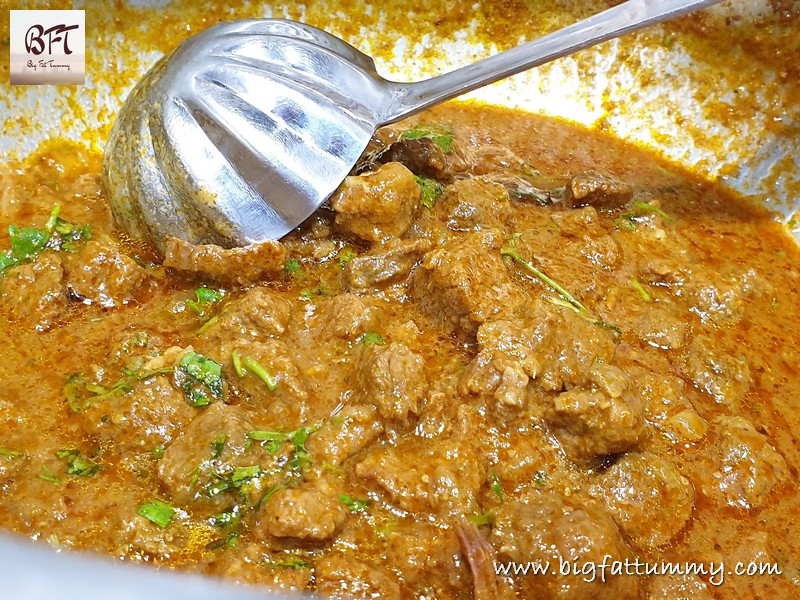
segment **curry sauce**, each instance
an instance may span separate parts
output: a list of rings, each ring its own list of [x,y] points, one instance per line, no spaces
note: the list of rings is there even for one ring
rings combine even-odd
[[[60,549],[80,549],[267,586],[315,590],[332,597],[505,598],[674,598],[793,597],[798,580],[797,423],[800,253],[774,216],[633,146],[560,121],[480,105],[451,104],[378,132],[363,159],[326,206],[281,241],[278,270],[231,269],[222,248],[165,267],[151,248],[116,231],[100,180],[100,156],[57,142],[1,174],[0,225],[11,232],[0,240],[0,342],[6,353],[0,364],[0,526]],[[511,564],[599,564],[605,560],[727,565],[725,576],[609,574],[603,582],[574,572],[556,577],[502,570]],[[732,575],[735,563],[772,565],[780,574]]]

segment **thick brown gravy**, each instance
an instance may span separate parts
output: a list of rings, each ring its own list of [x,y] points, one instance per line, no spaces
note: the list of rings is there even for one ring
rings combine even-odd
[[[116,232],[100,183],[100,157],[58,142],[1,175],[0,226],[36,227],[51,238],[47,250],[28,252],[34,233],[14,233],[17,249],[0,276],[0,382],[0,527],[63,549],[80,549],[271,586],[315,590],[335,597],[524,598],[676,598],[793,597],[798,581],[800,495],[796,487],[800,343],[800,252],[772,215],[619,141],[554,120],[481,106],[448,105],[378,135],[372,156],[319,213],[285,239],[287,267],[271,280],[240,286],[161,267],[150,249]],[[618,561],[725,564],[725,575],[608,575],[605,582],[581,576],[496,575],[496,566],[515,562],[600,564],[606,555]],[[778,565],[781,575],[735,575],[736,564]],[[62,221],[45,226],[56,204]]]

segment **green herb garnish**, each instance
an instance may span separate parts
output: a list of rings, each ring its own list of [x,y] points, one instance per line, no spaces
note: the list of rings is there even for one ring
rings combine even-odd
[[[123,377],[110,387],[106,387],[98,383],[88,380],[81,374],[75,374],[69,377],[62,390],[71,410],[76,413],[83,412],[94,404],[105,400],[118,393],[127,393],[131,391],[135,383],[148,379],[159,374],[174,373],[173,367],[148,371],[135,372],[128,369],[122,369]]]
[[[210,519],[212,524],[218,527],[229,527],[238,524],[241,519],[241,513],[238,505],[237,505],[216,515]]]
[[[348,508],[350,512],[356,514],[365,511],[368,507],[370,503],[370,499],[357,499],[345,494],[340,494],[339,497],[340,501]]]
[[[415,128],[409,129],[401,133],[399,139],[404,140],[409,140],[430,139],[446,153],[451,153],[453,150],[452,145],[453,139],[453,135],[451,131],[441,126],[421,126]]]
[[[500,500],[502,502],[504,502],[504,495],[500,481],[496,471],[493,466],[490,470],[490,488]]]
[[[272,454],[276,454],[283,446],[286,442],[291,442],[293,446],[293,457],[290,463],[293,468],[300,469],[310,462],[311,456],[305,445],[308,436],[312,433],[318,430],[320,426],[316,425],[302,427],[290,432],[280,432],[261,430],[253,430],[248,432],[247,435],[251,440],[265,442],[268,450]]]
[[[444,187],[436,181],[415,175],[414,177],[416,182],[420,186],[422,194],[422,205],[429,209],[433,207],[434,203],[444,192]]]
[[[340,267],[344,268],[349,261],[356,256],[356,252],[351,248],[342,248],[337,254],[337,260]]]
[[[366,346],[373,345],[384,345],[386,341],[379,333],[375,332],[366,332],[357,339],[357,343],[362,344]]]
[[[655,214],[659,216],[666,222],[671,222],[674,220],[660,208],[645,202],[637,201],[632,204],[635,208],[644,213],[651,213]]]
[[[41,473],[37,475],[38,478],[52,483],[61,483],[61,479],[56,476],[50,468],[46,465],[42,465]]]
[[[541,488],[545,487],[547,483],[547,473],[542,470],[538,470],[533,477],[533,483],[537,486]]]
[[[195,295],[198,300],[186,300],[185,304],[194,311],[197,315],[203,315],[206,309],[210,306],[220,301],[223,296],[220,292],[206,287],[202,287],[195,290]]]
[[[266,566],[277,569],[277,568],[288,569],[309,569],[312,567],[308,562],[301,558],[296,556],[287,555],[285,558],[271,559],[265,562]]]
[[[488,511],[482,514],[470,516],[469,520],[479,526],[490,526],[494,524],[495,520],[495,516],[492,511]]]
[[[242,366],[252,372],[266,384],[269,391],[275,391],[278,386],[278,381],[269,371],[254,359],[247,357],[241,357],[239,369],[237,369],[237,374],[241,377],[245,373]],[[234,365],[236,369],[236,365],[234,361]]]
[[[253,466],[239,467],[235,468],[231,476],[231,482],[234,487],[240,487],[261,475],[263,471],[259,465],[251,465]]]
[[[0,448],[0,456],[4,456],[10,458],[18,458],[24,456],[24,452],[6,448]]]
[[[189,399],[190,403],[193,407],[201,407],[210,404],[211,400],[221,398],[223,394],[223,380],[221,374],[221,365],[207,357],[196,352],[191,351],[184,355],[179,364],[180,371],[187,377],[182,387]]]
[[[636,278],[632,278],[630,281],[631,286],[637,291],[645,302],[652,302],[652,298],[644,287]]]
[[[213,459],[219,458],[225,448],[227,441],[227,437],[225,433],[219,433],[214,439],[211,444],[212,456]]]
[[[288,274],[293,276],[298,274],[301,272],[302,268],[300,264],[297,260],[291,259],[285,263],[284,271]]]
[[[101,466],[90,459],[83,456],[78,450],[72,449],[58,450],[55,454],[58,459],[62,460],[66,459],[68,461],[67,465],[66,474],[73,475],[84,477],[89,477],[102,470]]]
[[[151,455],[154,459],[158,460],[162,458],[164,454],[165,450],[165,446],[162,444],[155,448],[151,451]]]
[[[546,300],[555,305],[569,308],[575,312],[580,316],[593,324],[611,329],[617,333],[621,333],[619,328],[595,316],[575,297],[557,282],[538,269],[532,264],[521,257],[515,249],[516,237],[512,237],[507,247],[501,249],[500,254],[511,258],[518,263],[543,283],[558,293],[558,297],[554,298],[546,298]]]
[[[138,510],[138,514],[154,523],[163,529],[167,527],[173,519],[176,512],[174,508],[165,502],[158,500],[153,500],[140,506]]]

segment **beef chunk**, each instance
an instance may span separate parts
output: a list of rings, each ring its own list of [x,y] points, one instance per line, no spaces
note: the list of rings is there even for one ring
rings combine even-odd
[[[677,349],[683,347],[688,325],[686,319],[678,317],[673,311],[662,306],[653,306],[648,308],[637,324],[638,334],[649,344],[660,349]]]
[[[247,340],[259,341],[265,338],[283,336],[292,313],[292,304],[279,294],[265,287],[256,287],[225,306],[219,315],[216,323],[205,331],[201,337],[213,345],[227,342]]]
[[[401,235],[409,228],[420,205],[422,196],[420,187],[409,170],[399,163],[388,163],[376,171],[364,175],[348,177],[334,194],[329,202],[336,213],[336,224],[343,230],[369,242],[378,242]]]
[[[505,225],[506,221],[510,214],[510,205],[508,193],[504,186],[479,179],[465,179],[456,181],[451,185],[447,186],[443,198],[438,204],[438,208],[446,214],[446,222],[449,229],[456,231],[475,231],[483,229],[502,229]]]
[[[57,254],[45,251],[34,262],[11,269],[7,275],[0,280],[0,298],[9,311],[11,319],[29,323],[39,331],[47,331],[67,308],[67,299],[63,282],[63,269],[61,260]]]
[[[565,200],[566,205],[572,207],[579,207],[590,205],[597,207],[610,208],[620,207],[630,200],[634,192],[630,185],[596,172],[586,172],[573,176],[567,188],[567,194]]]
[[[459,560],[460,546],[457,536],[451,529],[446,529],[422,519],[407,524],[403,532],[397,531],[388,533],[386,552],[390,560],[389,564],[400,564],[404,566],[403,575],[404,582],[419,589],[423,588],[427,585],[434,585],[443,592],[452,590],[453,596],[457,597],[457,593],[468,586],[470,578],[461,560]]]
[[[390,500],[402,509],[411,511],[430,510],[447,515],[468,514],[477,509],[476,495],[486,476],[482,458],[466,440],[440,439],[423,445],[410,443],[402,446],[382,448],[373,452],[356,466],[356,475],[364,480],[376,482],[388,495]]]
[[[197,414],[197,410],[189,405],[183,393],[175,389],[166,376],[158,375],[137,384],[130,393],[112,395],[108,399],[91,405],[82,415],[85,431],[99,439],[111,443],[122,452],[129,451],[148,452],[160,445],[168,445],[182,428],[190,422]]]
[[[491,395],[501,407],[523,408],[528,397],[527,393],[530,376],[518,361],[506,357],[502,353],[483,350],[467,365],[459,381],[459,392],[464,395]],[[538,363],[532,371],[534,378],[538,370]]]
[[[344,522],[347,516],[346,509],[338,498],[337,492],[324,480],[318,480],[309,484],[304,484],[299,487],[281,490],[273,494],[261,509],[256,526],[257,531],[262,535],[266,533],[275,537],[319,541],[329,539]]]
[[[722,327],[734,325],[743,318],[748,301],[763,292],[765,284],[758,274],[752,269],[745,272],[721,274],[711,268],[705,269],[694,267],[693,276],[687,279],[685,292],[692,303],[690,310],[699,316],[704,323],[710,323]]]
[[[366,332],[375,330],[378,322],[378,308],[368,299],[354,294],[346,293],[322,301],[311,320],[311,326],[319,331],[320,335],[326,338],[339,338],[352,341],[362,334]]]
[[[515,561],[522,564],[533,560],[558,566],[560,561],[601,564],[607,555],[614,561],[633,557],[613,520],[594,503],[579,504],[574,498],[562,498],[553,492],[541,492],[534,490],[524,501],[509,500],[495,510],[495,522],[490,539],[500,561]],[[516,579],[520,597],[565,600],[638,598],[638,578],[623,575],[607,576],[604,583],[598,578],[590,582],[579,573],[565,576],[544,576],[532,574]]]
[[[175,238],[170,238],[167,242],[163,266],[191,273],[217,281],[242,285],[253,283],[274,277],[283,270],[286,262],[286,249],[280,242],[266,241],[239,248],[227,249],[213,244],[197,245]]]
[[[670,542],[689,522],[693,510],[694,490],[690,482],[682,476],[674,464],[651,453],[632,453],[623,457],[605,472],[594,485],[589,488],[589,493],[604,502],[607,508],[626,537],[639,547],[645,550],[657,548]]]
[[[333,419],[327,420],[317,432],[307,440],[307,448],[320,462],[335,465],[339,465],[350,456],[365,447],[383,431],[383,426],[377,414],[378,410],[374,406],[354,405],[343,408]]]
[[[380,598],[386,600],[399,600],[405,597],[396,578],[388,572],[378,567],[369,565],[351,558],[335,555],[328,555],[316,565],[315,572],[316,592],[322,596],[334,600],[370,600]]]
[[[698,389],[707,393],[719,404],[733,405],[743,397],[749,389],[752,382],[748,365],[745,359],[720,353],[711,340],[703,335],[699,335],[693,339],[680,363],[682,371],[695,385]]]
[[[684,575],[663,574],[649,578],[647,583],[646,590],[648,600],[674,600],[678,598],[685,600],[713,600],[714,596],[710,592],[707,584],[698,576],[694,574]]]
[[[76,261],[71,261],[67,270],[67,283],[73,293],[88,302],[95,303],[107,308],[127,304],[132,300],[132,294],[145,278],[145,271],[131,258],[123,254],[115,243],[110,240],[98,241],[92,240],[85,245],[78,255]]]
[[[473,233],[450,242],[430,253],[415,271],[411,279],[411,296],[438,324],[463,339],[472,340],[481,324],[504,313],[511,311],[523,303],[523,297],[509,276],[500,255],[496,237],[489,233]]]
[[[196,506],[206,503],[215,508],[224,503],[224,499],[214,492],[213,487],[219,480],[217,475],[232,472],[235,468],[259,464],[260,446],[251,445],[246,433],[254,428],[242,409],[220,403],[215,403],[206,408],[200,416],[194,419],[166,449],[158,465],[158,477],[171,494],[176,503],[186,505],[194,501]],[[224,440],[224,444],[219,450],[219,440]]]
[[[354,393],[355,399],[363,403],[373,403],[384,418],[408,422],[409,413],[417,415],[420,410],[420,405],[427,391],[427,381],[423,359],[401,343],[391,343],[387,345],[371,345],[364,349],[359,358],[356,370]]]
[[[696,443],[705,437],[708,429],[708,424],[697,412],[692,404],[686,397],[686,383],[678,377],[658,375],[654,373],[635,374],[634,379],[638,381],[645,406],[645,414],[647,421],[651,423],[665,435],[674,444]]]
[[[384,283],[400,280],[408,275],[413,268],[432,247],[431,241],[424,239],[420,239],[408,241],[395,239],[389,241],[386,245],[374,248],[368,253],[352,258],[345,267],[345,277],[349,288],[362,289],[371,287]]]
[[[591,384],[583,388],[576,388],[558,395],[547,416],[548,421],[556,427],[556,433],[571,456],[581,458],[617,453],[630,449],[642,439],[644,432],[644,414],[641,398],[630,389],[623,374],[616,367],[599,365],[591,370]]]
[[[447,152],[433,140],[428,138],[420,139],[401,139],[394,141],[380,157],[381,162],[396,162],[404,165],[416,175],[439,180],[449,180],[455,175],[466,171],[470,167],[470,162],[455,140],[451,144],[451,151]]]
[[[712,422],[717,435],[711,451],[706,450],[702,457],[698,455],[697,472],[697,484],[705,495],[720,504],[742,509],[758,508],[767,502],[772,492],[789,479],[789,471],[785,460],[770,443],[768,439],[754,428],[750,421],[742,417],[719,417]]]

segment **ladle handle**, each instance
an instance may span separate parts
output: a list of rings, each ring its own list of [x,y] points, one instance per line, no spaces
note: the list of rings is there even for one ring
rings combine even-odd
[[[435,105],[491,83],[608,40],[656,23],[671,19],[717,3],[722,0],[629,0],[623,3],[540,38],[458,69],[420,82],[393,84],[392,102],[388,103],[383,118],[383,124],[391,123]]]

